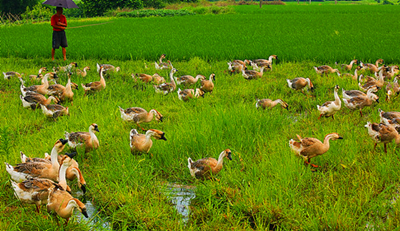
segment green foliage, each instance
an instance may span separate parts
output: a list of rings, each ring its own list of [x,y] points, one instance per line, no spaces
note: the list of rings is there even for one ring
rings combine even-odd
[[[27,7],[31,8],[36,5],[39,1],[40,0],[0,0],[0,12],[7,13],[15,14],[19,14],[24,13]]]
[[[50,20],[53,14],[49,7],[46,6],[41,3],[37,3],[32,9],[31,11],[29,7],[26,7],[26,11],[22,14],[21,15],[22,18],[26,20],[39,21]]]

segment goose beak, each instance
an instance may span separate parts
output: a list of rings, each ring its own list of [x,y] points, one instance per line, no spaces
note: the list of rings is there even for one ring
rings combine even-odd
[[[68,139],[59,139],[59,140],[64,146],[68,141]]]
[[[379,103],[379,99],[377,99],[376,102]]]
[[[95,129],[95,131],[100,132],[97,126]]]
[[[163,122],[163,117],[160,117],[159,120],[161,122]]]
[[[71,158],[74,158],[77,154],[77,152],[74,152],[70,153],[66,153],[64,154]]]
[[[86,209],[82,209],[82,214],[86,217],[84,218],[88,218],[88,213],[87,215]]]
[[[232,161],[231,152],[229,152],[227,157],[230,161],[231,159]]]
[[[343,139],[343,137],[339,136],[338,140],[339,139]]]
[[[165,137],[165,133],[162,134],[160,139],[167,141],[167,139]]]
[[[86,184],[82,184],[81,187],[80,187],[84,194],[85,194],[87,190],[86,189]]]

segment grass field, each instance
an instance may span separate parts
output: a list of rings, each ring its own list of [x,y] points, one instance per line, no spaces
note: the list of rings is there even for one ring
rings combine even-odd
[[[64,131],[86,131],[91,123],[98,123],[100,148],[87,154],[79,153],[77,158],[88,185],[88,195],[79,198],[94,204],[102,217],[107,218],[110,227],[117,230],[142,229],[198,230],[257,229],[309,230],[324,229],[356,230],[368,227],[391,230],[399,226],[399,204],[391,201],[398,196],[399,157],[394,144],[389,145],[388,153],[384,154],[382,144],[373,152],[373,143],[364,127],[366,122],[379,122],[378,108],[388,111],[397,111],[399,98],[386,103],[384,91],[378,92],[381,102],[365,109],[363,118],[343,106],[334,118],[319,118],[316,106],[333,99],[333,87],[337,84],[346,90],[358,89],[356,81],[333,74],[328,77],[321,77],[314,72],[312,66],[350,60],[356,58],[365,61],[384,58],[387,64],[399,64],[398,45],[395,39],[399,24],[388,19],[400,9],[395,7],[341,6],[309,6],[284,8],[274,7],[259,10],[254,7],[237,8],[237,15],[202,16],[138,19],[99,19],[83,22],[71,21],[70,26],[113,21],[102,26],[84,27],[69,31],[68,62],[50,62],[47,49],[50,33],[46,24],[1,28],[0,71],[16,71],[32,75],[42,66],[64,65],[71,61],[77,61],[80,67],[88,66],[92,69],[86,78],[73,77],[72,81],[79,84],[99,80],[95,70],[96,63],[109,63],[121,67],[121,71],[108,77],[106,89],[94,95],[85,96],[82,89],[75,91],[74,104],[69,104],[71,116],[60,118],[55,122],[46,118],[40,110],[32,111],[21,107],[18,79],[0,80],[0,160],[14,165],[20,162],[19,151],[38,157],[50,151],[55,141],[63,137]],[[216,73],[215,89],[213,93],[186,103],[179,100],[175,92],[165,96],[155,94],[151,85],[136,86],[131,77],[132,73],[152,73],[156,71],[153,64],[161,53],[165,53],[179,71],[176,76]],[[60,229],[43,208],[41,214],[35,214],[33,205],[23,205],[14,197],[4,165],[0,165],[1,230]],[[167,141],[155,140],[151,151],[153,155],[131,156],[129,148],[129,131],[137,126],[121,121],[118,105],[124,108],[135,106],[157,110],[165,116],[164,122],[152,122],[142,126],[164,131]],[[332,141],[329,152],[311,161],[321,167],[314,170],[306,165],[291,152],[287,142],[298,135],[321,139],[330,132],[338,132],[345,139]],[[247,82],[240,74],[232,75],[227,74],[227,60],[238,58],[266,58],[271,54],[277,54],[282,60],[260,79]],[[220,152],[228,148],[232,150],[232,161],[225,160],[223,170],[217,175],[218,181],[194,181],[187,170],[187,158],[198,159],[208,156],[217,157]],[[190,213],[186,224],[165,192],[170,184],[183,185],[194,190],[195,196],[190,202]],[[286,80],[301,76],[311,78],[316,90],[305,94],[288,89]],[[287,111],[278,106],[270,110],[255,110],[255,97],[261,98],[282,99],[290,105]],[[91,230],[91,225],[76,218],[64,230]],[[371,15],[379,16],[384,23],[374,29],[367,27]],[[32,40],[22,40],[21,34],[31,34]],[[63,76],[60,83],[65,84],[67,80]],[[73,192],[77,190],[76,184],[72,183]],[[320,27],[307,27],[314,23]],[[96,214],[88,214],[93,220]]]
[[[270,54],[280,54],[283,60],[288,61],[314,60],[320,62],[344,62],[355,57],[359,59],[372,62],[379,58],[392,62],[398,61],[399,44],[395,42],[398,36],[397,29],[399,25],[398,21],[394,20],[400,11],[398,6],[336,5],[289,5],[287,6],[266,6],[261,9],[256,6],[245,6],[235,7],[236,14],[184,16],[179,17],[127,19],[123,18],[115,19],[74,20],[69,21],[69,27],[74,27],[111,21],[112,23],[88,27],[83,27],[67,30],[67,36],[69,40],[69,46],[68,50],[70,59],[83,59],[154,60],[158,58],[160,53],[166,53],[171,61],[188,60],[193,57],[199,57],[205,60],[226,60],[234,58],[242,59],[264,57]],[[41,58],[49,56],[49,49],[51,42],[51,29],[48,23],[43,23],[7,28],[2,28],[0,51],[1,57]],[[379,26],[374,25],[379,17]],[[28,38],[20,34],[28,34]]]

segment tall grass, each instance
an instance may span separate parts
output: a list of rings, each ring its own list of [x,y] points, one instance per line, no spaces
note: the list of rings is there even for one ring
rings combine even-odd
[[[171,61],[188,60],[192,57],[200,57],[205,60],[225,60],[235,58],[241,59],[266,57],[270,54],[276,54],[286,61],[314,60],[321,62],[343,62],[353,58],[369,61],[374,61],[378,58],[382,58],[389,62],[397,62],[399,58],[396,51],[400,49],[396,32],[399,26],[395,19],[400,10],[398,6],[336,5],[289,5],[285,6],[267,6],[260,9],[258,6],[233,6],[237,14],[213,15],[201,15],[165,18],[110,19],[113,23],[66,30],[69,43],[68,52],[69,59],[84,59],[155,60],[161,53],[166,53]],[[39,58],[49,57],[49,52],[51,40],[51,28],[49,24],[38,24],[7,28],[1,28],[0,39],[4,42],[0,43],[0,56],[5,57]],[[85,24],[94,24],[90,21],[82,22],[70,19],[68,27],[76,27]],[[375,24],[379,17],[379,27]],[[30,39],[26,38],[23,34],[28,34]]]
[[[230,75],[226,73],[227,66],[225,61],[211,63],[197,57],[181,62],[172,62],[179,71],[177,75],[190,74],[216,75],[215,90],[204,98],[183,102],[179,100],[175,92],[165,96],[155,94],[152,85],[136,86],[130,75],[134,73],[152,73],[156,71],[150,60],[131,61],[86,59],[76,60],[80,67],[89,65],[92,69],[86,78],[72,77],[77,84],[98,80],[98,74],[94,72],[96,62],[113,64],[121,67],[121,72],[112,74],[106,80],[108,88],[96,94],[85,96],[82,89],[75,92],[73,105],[69,104],[71,117],[61,117],[55,122],[44,117],[40,110],[23,109],[19,97],[19,80],[0,81],[0,98],[2,108],[0,112],[1,136],[0,162],[19,163],[19,150],[37,158],[50,151],[56,139],[63,137],[64,131],[87,131],[90,123],[98,123],[100,131],[97,135],[100,141],[100,149],[86,154],[80,152],[77,158],[88,185],[88,194],[81,200],[91,200],[103,216],[107,216],[112,227],[116,229],[221,229],[275,229],[356,229],[363,228],[367,223],[390,229],[398,224],[396,213],[397,204],[388,204],[398,188],[398,153],[391,144],[386,155],[380,145],[373,152],[373,143],[364,127],[367,121],[377,122],[379,118],[377,108],[387,111],[398,110],[396,97],[391,104],[384,101],[384,92],[379,92],[382,104],[363,109],[364,117],[345,108],[335,115],[335,119],[325,118],[318,120],[316,105],[333,99],[333,87],[337,84],[345,89],[358,89],[356,81],[331,75],[327,78],[318,76],[311,67],[317,63],[307,61],[298,63],[284,62],[274,66],[273,72],[267,72],[262,79],[247,82],[240,74]],[[150,155],[134,156],[129,153],[129,131],[137,126],[121,121],[118,105],[124,108],[136,106],[149,110],[155,108],[166,117],[163,122],[152,122],[142,126],[164,131],[167,141],[155,140]],[[53,227],[55,221],[34,213],[34,207],[21,204],[13,195],[4,166],[0,164],[1,194],[1,205],[6,214],[0,217],[0,227],[8,229],[35,229],[39,227]],[[331,148],[327,153],[312,160],[315,164],[323,166],[314,172],[290,151],[288,141],[296,135],[321,139],[330,132],[338,132],[344,139],[331,142]],[[209,156],[216,158],[220,152],[229,147],[233,152],[233,161],[225,160],[223,169],[217,177],[219,181],[200,182],[192,179],[187,168],[187,158],[197,159]],[[169,200],[160,190],[165,181],[195,186],[196,198],[191,201],[189,220],[186,226]],[[41,65],[52,69],[54,62],[38,59],[1,58],[1,67],[33,75]],[[305,95],[287,88],[286,79],[299,76],[311,77],[317,89]],[[284,99],[289,105],[288,111],[278,107],[268,110],[255,110],[255,97],[261,98]],[[73,220],[68,229],[88,230],[90,226]],[[33,221],[29,223],[10,222],[22,218]],[[387,213],[390,217],[385,223],[382,219]],[[61,77],[61,83],[66,84],[66,77]],[[77,190],[76,183],[71,183],[73,190]],[[162,71],[162,75],[167,77],[167,71]]]

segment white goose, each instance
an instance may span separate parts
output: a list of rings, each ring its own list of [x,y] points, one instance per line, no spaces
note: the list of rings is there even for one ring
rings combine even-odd
[[[320,119],[321,116],[330,117],[334,118],[334,114],[341,109],[341,101],[338,94],[339,87],[337,84],[334,89],[334,93],[335,101],[329,101],[325,102],[322,106],[317,105],[317,107],[320,112],[318,119]]]

